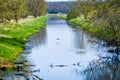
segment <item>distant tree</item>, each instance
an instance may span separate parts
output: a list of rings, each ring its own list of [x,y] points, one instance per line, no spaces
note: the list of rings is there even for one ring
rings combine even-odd
[[[17,23],[18,21],[19,20],[21,16],[26,15],[27,11],[26,13],[27,9],[26,4],[26,0],[13,0],[11,4],[12,4],[11,8],[13,12],[13,16]]]
[[[21,15],[22,17],[23,13],[24,15],[27,9],[26,8],[26,0],[0,0],[0,17],[2,20],[2,22],[5,22],[6,20],[15,19],[16,21],[17,23],[18,21]]]
[[[70,12],[70,8],[71,4],[75,3],[73,2],[75,1],[65,1],[67,2],[63,1],[64,2],[60,1],[62,2],[47,2],[47,12],[53,14],[61,13],[66,14],[69,12]]]
[[[46,10],[46,2],[43,0],[29,0],[28,5],[29,9],[29,13],[30,11],[34,17],[41,16],[41,15],[45,14]]]
[[[73,10],[67,14],[67,20],[73,19],[79,16],[79,11],[75,10]]]
[[[0,0],[0,22],[5,22],[7,18],[9,20],[11,17],[12,19],[12,13],[10,8],[11,4],[11,0]]]
[[[74,6],[76,10],[77,8],[77,11],[81,12],[79,13],[83,15],[85,19],[86,19],[89,13],[92,9],[93,8],[92,3],[92,1],[90,0],[85,0],[87,1],[83,0],[78,0],[75,5],[76,6]]]

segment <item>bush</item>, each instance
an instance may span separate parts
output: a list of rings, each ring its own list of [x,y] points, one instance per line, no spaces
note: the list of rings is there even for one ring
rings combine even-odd
[[[67,14],[67,20],[73,19],[79,16],[79,11],[75,10],[73,10]]]

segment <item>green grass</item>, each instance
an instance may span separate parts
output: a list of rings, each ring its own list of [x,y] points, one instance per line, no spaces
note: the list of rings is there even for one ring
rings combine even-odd
[[[114,33],[109,31],[106,31],[103,27],[99,26],[95,26],[93,22],[90,21],[85,19],[76,18],[74,19],[69,20],[70,23],[73,23],[80,27],[89,34],[93,36],[95,36],[99,38],[107,41],[109,38],[109,40],[115,37]]]
[[[24,49],[25,42],[29,36],[37,32],[39,32],[39,28],[41,28],[45,26],[46,24],[47,16],[43,16],[45,17],[36,18],[30,22],[24,23],[25,24],[11,23],[4,23],[0,24],[0,34],[7,36],[7,37],[0,36],[0,62],[10,62],[16,59],[19,55]]]
[[[62,15],[64,16],[58,16],[58,18],[66,20],[66,16]]]
[[[66,15],[67,16],[66,14],[61,14],[57,15],[54,15],[57,17],[61,19],[67,20],[65,19],[67,19]]]

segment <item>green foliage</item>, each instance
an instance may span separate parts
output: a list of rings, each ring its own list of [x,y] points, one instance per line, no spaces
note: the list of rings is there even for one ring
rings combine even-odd
[[[12,9],[11,7],[13,14],[14,18],[16,21],[17,23],[20,18],[20,16],[23,16],[26,12],[27,8],[26,10],[26,0],[15,0],[11,2],[13,3],[11,3],[12,5]]]
[[[56,16],[58,17],[58,18],[66,20],[67,19],[66,15],[62,14]]]
[[[95,24],[89,20],[76,18],[74,19],[69,20],[70,23],[78,24],[76,25],[79,26],[89,34],[93,36],[95,36],[102,39],[106,40],[109,38],[107,37],[112,37],[113,35],[109,33],[104,31],[104,29],[99,26],[95,26]],[[101,32],[102,32],[102,33],[101,34]]]
[[[79,19],[75,20],[77,19],[73,20],[70,20],[70,22],[73,22],[79,25],[89,33],[93,35],[96,34],[96,36],[100,37],[101,38],[106,40],[107,41],[111,41],[113,40],[120,41],[120,7],[119,3],[120,5],[120,0],[104,0],[106,1],[100,0],[99,1],[93,0],[78,0],[76,4],[75,3],[75,8],[73,8],[80,12],[80,16],[84,16],[84,18],[85,20],[77,20]],[[87,18],[88,21],[86,21]]]
[[[92,14],[92,19],[91,20],[97,25],[102,26],[100,27],[104,29],[104,33],[107,34],[105,33],[109,33],[107,37],[109,40],[115,40],[113,39],[120,40],[120,33],[119,35],[120,31],[120,22],[119,24],[120,20],[120,14],[119,9],[120,11],[120,6],[118,5],[120,2],[120,0],[115,0],[113,1],[109,1],[97,3],[96,2],[97,6],[96,4],[97,9],[96,7],[96,12],[93,16]]]
[[[73,19],[79,16],[79,11],[75,10],[73,10],[67,14],[67,20]]]
[[[35,17],[40,16],[45,14],[46,10],[46,2],[43,0],[0,0],[0,21],[1,23],[10,21],[11,20],[15,20],[17,23],[19,19],[25,17],[27,17],[28,13],[33,13],[31,14]]]
[[[19,19],[19,18],[27,13],[26,10],[27,12],[26,4],[26,0],[1,0],[0,3],[0,22],[4,23],[2,22],[4,22],[12,20],[10,19],[15,19],[17,23]]]
[[[74,6],[77,11],[79,11],[80,15],[81,14],[86,20],[89,14],[89,11],[90,13],[93,9],[94,11],[94,5],[92,0],[78,0],[76,4]]]
[[[24,24],[12,23],[8,23],[0,24],[1,30],[0,29],[0,34],[3,34],[7,36],[0,36],[0,60],[2,57],[2,61],[7,62],[9,62],[15,60],[18,55],[23,51],[25,42],[26,41],[28,36],[32,35],[32,34],[37,32],[39,31],[38,28],[40,28],[44,27],[46,23],[47,17],[39,17],[41,18],[37,18],[30,22],[28,22]],[[5,27],[2,27],[3,24]],[[10,26],[12,27],[9,27]]]
[[[35,17],[40,16],[45,14],[46,10],[46,2],[43,0],[29,0],[28,5],[28,9],[31,14]]]

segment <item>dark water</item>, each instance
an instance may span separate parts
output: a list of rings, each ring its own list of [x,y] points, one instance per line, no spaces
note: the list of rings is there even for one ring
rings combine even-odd
[[[117,56],[110,53],[108,53],[105,51],[109,48],[102,46],[103,42],[89,36],[84,33],[81,29],[77,29],[73,28],[69,25],[68,25],[66,21],[52,17],[48,19],[47,24],[45,28],[42,28],[40,32],[32,36],[26,44],[27,47],[30,46],[32,47],[28,48],[27,49],[27,53],[25,50],[25,53],[21,55],[19,59],[17,60],[28,60],[28,62],[26,64],[36,65],[34,66],[30,66],[26,67],[21,71],[25,74],[23,75],[14,75],[19,73],[18,72],[14,72],[5,74],[5,77],[2,77],[6,80],[9,78],[9,80],[40,80],[40,78],[44,80],[120,80],[119,74],[120,76],[120,69],[119,58],[118,54]],[[118,62],[115,61],[117,60],[113,60],[113,58],[118,59]],[[29,49],[29,53],[28,51]]]

